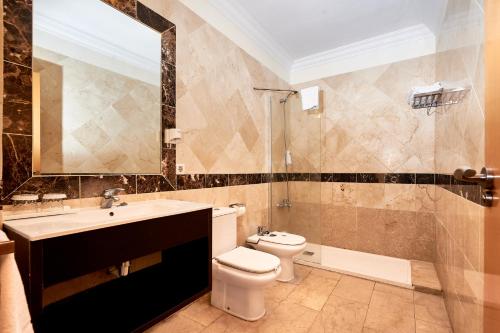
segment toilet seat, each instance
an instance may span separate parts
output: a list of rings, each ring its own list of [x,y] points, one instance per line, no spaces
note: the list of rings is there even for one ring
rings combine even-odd
[[[217,262],[223,265],[246,272],[260,274],[276,271],[280,268],[280,260],[276,256],[263,252],[258,251],[243,247],[238,247],[215,258]]]

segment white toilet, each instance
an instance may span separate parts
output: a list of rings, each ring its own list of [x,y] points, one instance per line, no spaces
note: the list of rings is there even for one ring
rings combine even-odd
[[[270,253],[280,258],[281,266],[281,273],[277,279],[279,281],[288,282],[294,279],[294,272],[293,257],[302,252],[306,246],[306,239],[302,236],[281,232],[274,231],[263,235],[256,234],[247,238],[247,244],[259,251]]]
[[[276,279],[281,272],[280,259],[270,254],[243,247],[237,247],[236,210],[232,208],[215,208],[213,212],[212,245],[212,283],[211,304],[220,309],[245,320],[252,321],[258,320],[265,315],[264,292],[264,287]]]

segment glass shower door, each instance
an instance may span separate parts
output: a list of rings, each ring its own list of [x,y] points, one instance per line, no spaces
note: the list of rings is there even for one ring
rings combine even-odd
[[[321,193],[321,120],[317,115],[311,115],[301,110],[301,103],[298,95],[291,96],[284,103],[284,96],[274,95],[270,98],[271,137],[271,164],[272,180],[270,188],[270,228],[274,231],[283,231],[304,236],[308,244],[304,252],[299,255],[297,259],[317,264],[321,264],[321,234],[320,215]]]

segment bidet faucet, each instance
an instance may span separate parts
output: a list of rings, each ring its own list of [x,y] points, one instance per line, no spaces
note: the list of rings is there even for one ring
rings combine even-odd
[[[119,193],[125,191],[124,189],[120,188],[110,188],[103,191],[103,197],[101,203],[101,208],[104,209],[108,209],[112,207],[114,202],[116,202],[120,200],[118,196]]]
[[[257,234],[260,236],[265,236],[263,235],[269,234],[269,231],[267,231],[265,226],[258,226],[257,230]]]

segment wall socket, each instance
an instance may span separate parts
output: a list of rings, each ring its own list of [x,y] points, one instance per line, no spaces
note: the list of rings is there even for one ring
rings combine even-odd
[[[181,175],[185,173],[185,164],[176,164],[176,174],[177,174]]]

